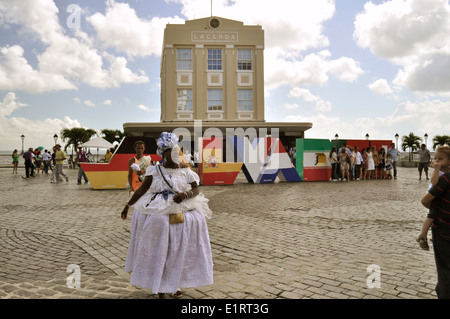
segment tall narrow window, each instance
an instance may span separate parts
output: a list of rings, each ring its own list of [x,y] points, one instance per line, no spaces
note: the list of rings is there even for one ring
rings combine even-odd
[[[239,49],[237,50],[238,54],[238,63],[237,68],[238,66],[238,70],[252,70],[252,50],[250,49]]]
[[[208,111],[222,111],[223,102],[222,95],[222,90],[220,89],[208,89]]]
[[[192,70],[192,49],[184,48],[180,48],[178,49],[177,50],[177,69],[180,70]]]
[[[244,90],[238,90],[238,111],[253,111],[252,94],[252,90],[246,89]]]
[[[220,49],[208,49],[208,70],[222,70],[222,50]]]
[[[190,89],[178,89],[177,94],[177,107],[178,111],[192,111],[192,90]]]

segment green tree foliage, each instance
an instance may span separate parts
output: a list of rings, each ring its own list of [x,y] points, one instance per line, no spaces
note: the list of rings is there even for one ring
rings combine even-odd
[[[102,131],[101,129],[101,134],[103,134],[103,138],[109,142],[112,143],[117,142],[121,143],[120,142],[123,138],[124,137],[129,135],[130,134],[126,132],[122,132],[119,130],[103,129]]]
[[[86,142],[90,140],[92,136],[96,135],[98,133],[94,130],[92,129],[88,129],[77,127],[76,127],[69,129],[70,128],[65,128],[61,130],[61,137],[65,142],[66,143],[64,148],[65,152],[69,146],[72,146],[72,150],[77,149],[77,146]],[[67,138],[67,142],[65,141]]]
[[[438,146],[449,145],[450,145],[450,136],[446,135],[436,135],[433,139],[433,149],[435,150]]]
[[[408,135],[404,135],[402,138],[402,148],[404,152],[408,147],[409,149],[409,161],[412,161],[413,157],[413,152],[414,152],[420,149],[422,139],[418,136],[415,136],[412,132]]]

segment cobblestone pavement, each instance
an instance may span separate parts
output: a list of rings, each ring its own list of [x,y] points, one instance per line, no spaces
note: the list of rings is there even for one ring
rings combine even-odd
[[[369,298],[373,299],[404,298],[434,299],[436,276],[433,252],[421,250],[415,240],[427,211],[419,203],[428,186],[428,180],[419,181],[417,169],[399,168],[399,179],[345,182],[325,182],[260,184],[249,184],[241,174],[233,186],[202,186],[201,190],[209,199],[214,215],[208,222],[214,261],[214,285],[185,290],[184,298],[209,299],[236,299],[255,298],[264,299]],[[129,285],[129,275],[123,271],[130,236],[131,214],[125,222],[120,219],[121,209],[129,198],[128,190],[92,190],[89,184],[76,185],[77,170],[66,169],[70,177],[69,183],[50,184],[50,176],[43,175],[28,179],[22,179],[23,169],[13,176],[10,169],[0,169],[1,182],[0,189],[0,298],[52,299],[65,298],[122,298],[151,299],[156,297],[150,291]],[[65,280],[72,274],[67,271],[69,265],[79,265],[81,275],[81,288],[69,288]],[[380,287],[368,288],[367,279],[377,274],[367,270],[371,264],[380,267]]]

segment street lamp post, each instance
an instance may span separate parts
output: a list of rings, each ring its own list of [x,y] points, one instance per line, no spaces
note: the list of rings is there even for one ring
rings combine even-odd
[[[398,147],[399,134],[397,133],[395,134],[396,144],[397,149]]]
[[[336,140],[339,139],[339,136],[336,132],[335,137]]]
[[[22,150],[21,154],[25,153],[24,152],[24,140],[25,136],[23,134],[19,137],[21,137],[22,143]]]
[[[424,136],[425,142],[426,147],[427,147],[427,143],[428,135],[426,132]]]
[[[58,135],[56,134],[53,136],[55,144],[56,145],[58,137]]]

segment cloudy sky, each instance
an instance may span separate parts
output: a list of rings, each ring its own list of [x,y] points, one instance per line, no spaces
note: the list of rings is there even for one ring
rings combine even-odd
[[[450,6],[448,0],[395,0],[385,1],[313,0],[245,0],[213,0],[213,15],[241,21],[246,25],[261,24],[265,32],[265,96],[266,122],[296,121],[313,123],[313,128],[305,132],[308,138],[333,138],[336,133],[342,138],[363,139],[367,132],[374,139],[394,139],[395,134],[406,135],[412,132],[419,136],[450,135]],[[123,129],[124,122],[158,122],[160,118],[160,82],[159,73],[163,31],[166,23],[182,23],[186,20],[207,17],[211,14],[210,0],[20,0],[0,0],[0,150],[22,149],[20,135],[25,134],[25,147],[52,146],[54,133],[59,135],[62,128],[81,127],[96,129]]]

